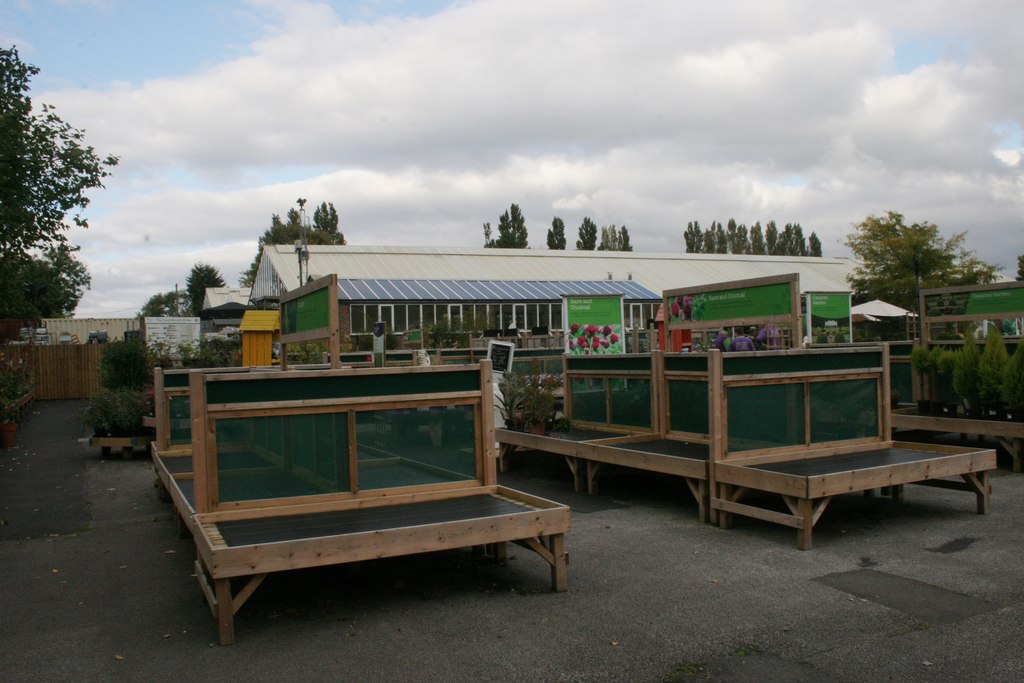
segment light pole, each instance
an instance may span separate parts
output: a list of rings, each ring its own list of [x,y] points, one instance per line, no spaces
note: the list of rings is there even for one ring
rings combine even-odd
[[[306,242],[306,218],[304,208],[307,199],[300,198],[296,200],[299,206],[300,222],[300,237],[295,247],[298,259],[298,278],[300,287],[305,283],[308,272],[308,266],[309,254]]]

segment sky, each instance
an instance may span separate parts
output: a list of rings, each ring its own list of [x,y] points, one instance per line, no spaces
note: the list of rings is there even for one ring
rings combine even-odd
[[[494,225],[513,202],[523,209],[531,248],[544,248],[553,217],[562,217],[571,248],[584,216],[601,225],[627,226],[636,252],[684,252],[683,232],[688,222],[797,223],[820,237],[825,256],[848,256],[845,239],[864,218],[897,210],[909,223],[935,223],[945,238],[964,231],[968,250],[1012,276],[1024,247],[1024,43],[1024,4],[1016,0],[730,0],[714,3],[659,0],[370,0],[307,2],[287,0],[3,0],[0,4],[0,45],[17,47],[24,62],[40,67],[29,95],[81,130],[100,156],[117,155],[121,161],[83,213],[90,227],[68,231],[93,279],[75,314],[79,317],[133,317],[152,295],[181,287],[195,263],[213,265],[232,286],[256,256],[258,237],[301,199],[334,204],[349,245],[481,247],[485,221]]]

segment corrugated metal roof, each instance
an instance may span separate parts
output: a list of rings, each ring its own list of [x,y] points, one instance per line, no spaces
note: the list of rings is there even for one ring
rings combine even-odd
[[[339,278],[358,280],[529,281],[597,281],[601,280],[632,281],[660,295],[663,290],[798,272],[802,291],[835,292],[850,289],[845,277],[857,264],[848,258],[765,256],[718,254],[570,251],[535,249],[497,249],[441,247],[349,246],[323,246],[309,245],[309,273],[314,277],[335,273]],[[292,289],[298,286],[298,265],[294,247],[290,245],[267,245],[252,299],[279,296],[278,288]]]
[[[357,301],[558,301],[564,295],[587,295],[620,294],[628,301],[658,301],[662,296],[633,281],[563,281],[453,280],[416,280],[346,279],[338,281],[338,296],[340,300]]]

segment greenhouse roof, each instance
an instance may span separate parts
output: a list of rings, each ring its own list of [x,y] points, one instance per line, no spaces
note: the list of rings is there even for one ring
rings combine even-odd
[[[557,301],[564,295],[596,296],[601,295],[622,295],[626,301],[657,301],[661,296],[634,281],[609,280],[574,281],[564,280],[526,281],[516,280],[362,279],[338,279],[338,296],[341,301],[460,301],[482,302],[505,301]]]

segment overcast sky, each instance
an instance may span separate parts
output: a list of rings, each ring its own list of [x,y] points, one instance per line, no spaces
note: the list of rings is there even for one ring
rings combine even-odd
[[[302,197],[311,203],[333,202],[350,245],[482,246],[482,227],[517,202],[525,215],[532,248],[542,248],[554,215],[563,218],[571,247],[584,215],[602,225],[627,225],[636,252],[683,252],[686,222],[797,223],[820,236],[825,256],[848,255],[843,239],[864,217],[898,210],[909,222],[934,222],[945,236],[966,230],[968,249],[1012,275],[1024,246],[1024,39],[1024,4],[1020,0],[688,1],[519,0],[295,2],[289,0],[9,0],[0,4],[0,44],[18,47],[22,60],[40,67],[30,95],[82,130],[100,155],[119,155],[121,162],[85,212],[91,228],[69,233],[93,279],[76,315],[84,317],[131,317],[152,294],[181,287],[195,262],[213,264],[233,286],[255,256],[258,236]]]

